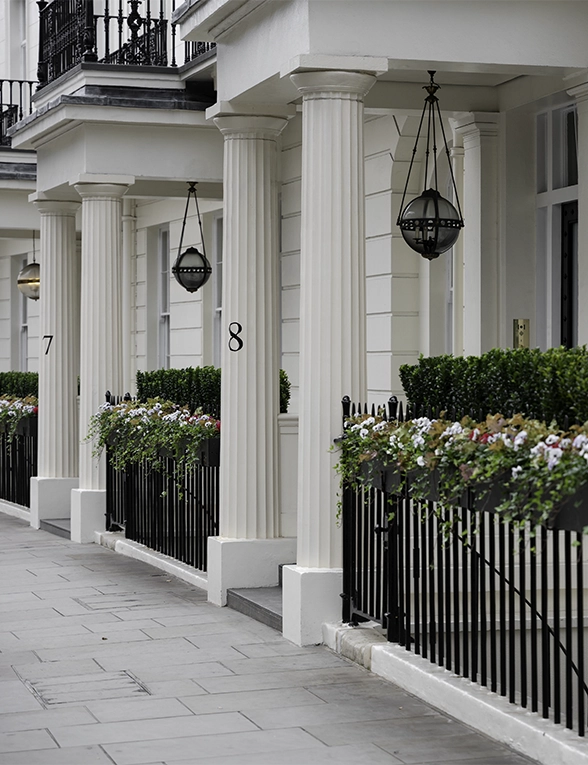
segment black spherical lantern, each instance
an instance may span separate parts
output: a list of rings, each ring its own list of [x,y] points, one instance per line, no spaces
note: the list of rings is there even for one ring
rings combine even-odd
[[[457,239],[463,223],[459,214],[453,205],[439,194],[435,189],[429,189],[406,205],[399,223],[403,238],[411,248],[427,259],[432,260],[453,246]]]
[[[17,277],[17,286],[20,292],[27,298],[37,301],[40,295],[40,265],[36,262],[35,245],[35,233],[33,230],[32,236],[33,262],[26,265],[22,268]]]
[[[33,300],[38,300],[40,291],[40,265],[36,262],[25,265],[17,276],[17,287],[24,296]]]
[[[196,191],[196,183],[190,181],[186,205],[178,250],[178,256],[172,268],[172,272],[180,285],[190,293],[196,292],[207,282],[212,272],[212,268],[206,257],[203,232]],[[181,251],[188,210],[190,195],[194,196],[202,243],[202,254],[196,247],[189,247],[182,253]]]
[[[401,211],[397,221],[404,239],[411,248],[429,260],[434,259],[452,247],[457,240],[460,231],[464,224],[444,129],[436,93],[439,87],[434,81],[434,71],[429,71],[430,83],[424,88],[428,93],[423,110],[416,138],[401,205]],[[428,115],[425,160],[425,178],[428,178],[428,169],[432,143],[434,180],[434,187],[424,190],[421,195],[405,205],[406,194],[424,120],[426,114]],[[436,119],[438,120],[446,151],[457,208],[441,195],[438,190],[437,168]]]

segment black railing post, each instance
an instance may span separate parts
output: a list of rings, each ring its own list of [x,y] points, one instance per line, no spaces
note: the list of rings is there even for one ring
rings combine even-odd
[[[47,84],[48,76],[47,65],[47,61],[45,57],[46,15],[44,12],[47,6],[46,0],[38,0],[37,5],[39,9],[39,41],[38,62],[37,71],[38,87],[40,88]]]
[[[98,58],[96,51],[96,42],[94,16],[94,7],[93,0],[84,0],[84,10],[85,14],[84,21],[84,25],[82,37],[82,61],[87,62],[96,62]]]

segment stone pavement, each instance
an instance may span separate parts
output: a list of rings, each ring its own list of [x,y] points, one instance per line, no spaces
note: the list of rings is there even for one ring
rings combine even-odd
[[[316,765],[330,764],[528,765],[531,761],[490,740],[322,647],[298,648],[267,627],[240,614],[208,604],[204,593],[151,567],[95,545],[79,545],[31,528],[24,522],[0,513],[0,765],[163,765]]]

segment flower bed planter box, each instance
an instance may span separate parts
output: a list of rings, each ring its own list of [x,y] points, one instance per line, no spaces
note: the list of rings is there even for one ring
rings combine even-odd
[[[220,467],[220,437],[205,439],[201,445],[199,451],[199,457],[201,464],[205,467]]]
[[[494,482],[476,485],[458,496],[450,498],[447,504],[459,507],[467,507],[471,510],[483,512],[495,513],[497,507],[508,497],[508,475],[505,474]],[[405,477],[395,468],[386,467],[380,462],[375,460],[362,463],[361,474],[366,486],[392,494],[401,494],[406,486],[411,494],[411,485],[422,473],[417,470],[408,471]],[[588,525],[588,483],[580,488],[576,494],[564,500],[559,508],[547,522],[549,528],[578,532],[582,532]],[[433,469],[428,476],[428,484],[419,500],[423,502],[440,502],[439,483],[439,472]]]
[[[20,435],[32,437],[37,435],[38,431],[38,416],[31,416],[23,418],[19,421],[16,427],[15,435]]]

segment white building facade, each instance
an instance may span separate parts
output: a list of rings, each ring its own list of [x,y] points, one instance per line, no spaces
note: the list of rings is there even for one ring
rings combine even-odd
[[[341,397],[380,404],[401,391],[398,368],[424,354],[472,354],[512,345],[513,319],[529,320],[531,347],[588,342],[588,318],[583,288],[588,279],[588,8],[579,2],[518,0],[513,2],[388,0],[190,0],[173,11],[166,63],[140,65],[104,58],[102,27],[97,26],[91,55],[60,72],[58,58],[42,55],[41,84],[16,120],[0,157],[0,368],[40,371],[40,453],[31,511],[32,524],[70,512],[74,540],[89,543],[104,524],[104,471],[83,436],[106,391],[133,393],[135,370],[210,364],[222,365],[221,534],[209,541],[209,600],[224,606],[227,588],[274,585],[279,564],[284,564],[284,635],[299,645],[322,642],[321,623],[340,619],[341,531],[337,522],[338,483],[331,446],[341,427]],[[430,264],[407,247],[396,224],[430,70],[434,70],[466,227],[454,248]],[[36,80],[39,48],[38,4],[3,2],[0,18],[4,104],[10,81]],[[171,278],[189,180],[197,181],[212,278],[200,292],[190,296]],[[33,231],[42,272],[40,303],[24,303],[16,289],[16,273],[33,255]],[[288,417],[278,417],[278,369],[286,369],[294,389]],[[428,185],[420,146],[408,191],[417,195]],[[201,244],[197,219],[189,219],[183,244]],[[199,55],[180,64],[185,42],[202,44]],[[237,323],[243,345],[236,353],[228,343]],[[440,159],[440,178],[449,193],[449,167]]]

